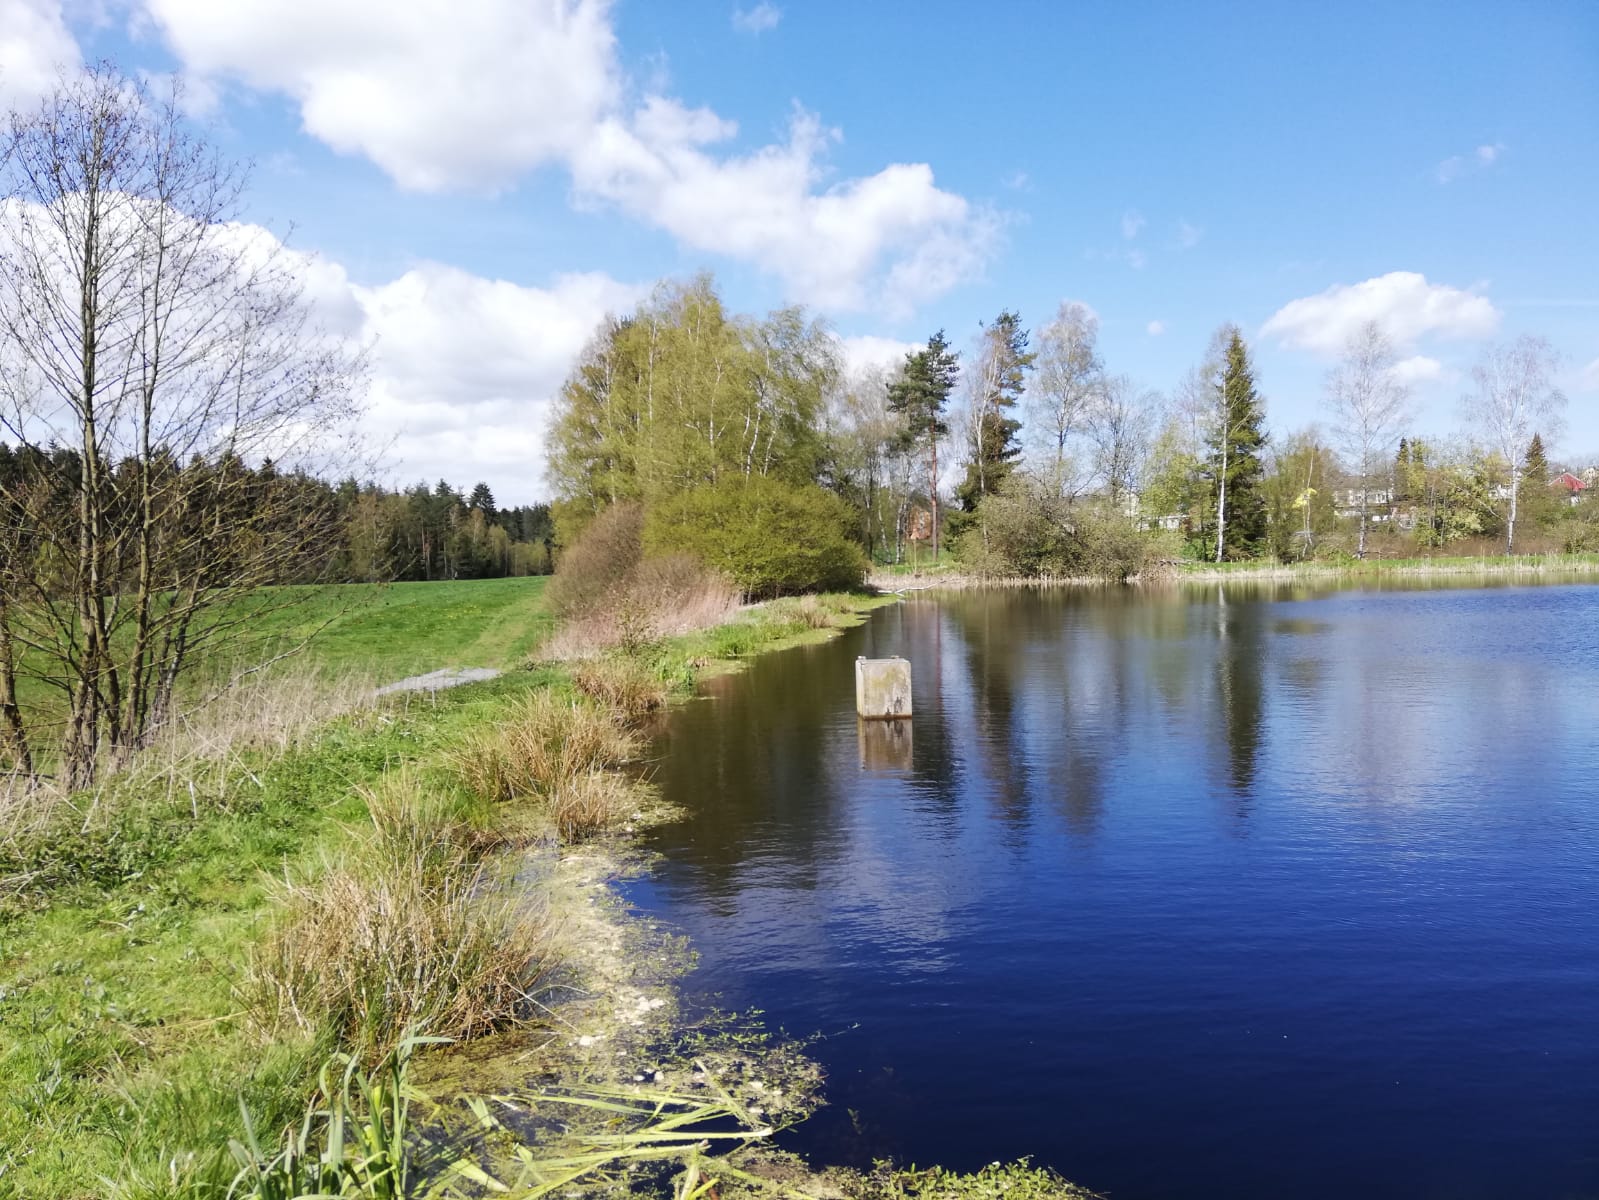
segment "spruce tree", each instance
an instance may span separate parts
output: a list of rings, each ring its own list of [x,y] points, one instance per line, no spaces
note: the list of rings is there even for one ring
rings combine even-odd
[[[1560,510],[1560,499],[1551,487],[1551,471],[1540,434],[1534,432],[1525,453],[1522,475],[1521,511],[1523,520],[1535,528],[1547,527],[1559,518]]]
[[[1221,376],[1216,385],[1216,410],[1207,439],[1206,475],[1210,483],[1213,501],[1208,515],[1209,530],[1214,539],[1216,561],[1257,556],[1264,545],[1267,532],[1267,507],[1262,485],[1264,470],[1261,455],[1266,442],[1263,403],[1256,386],[1247,348],[1238,330],[1233,329],[1228,340]]]
[[[958,353],[951,349],[943,331],[938,330],[922,350],[908,354],[900,378],[889,386],[887,398],[888,409],[904,418],[900,441],[906,449],[925,448],[928,464],[928,492],[931,506],[933,551],[936,560],[938,552],[938,440],[950,431],[943,414],[958,377]]]

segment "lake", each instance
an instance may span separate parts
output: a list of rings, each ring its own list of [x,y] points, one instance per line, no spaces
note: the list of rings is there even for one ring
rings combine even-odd
[[[819,1040],[830,1105],[785,1138],[818,1162],[937,1162],[962,1169],[1024,1155],[1112,1198],[1599,1197],[1599,586],[1356,589],[1235,586],[977,591],[907,600],[830,643],[760,657],[742,674],[711,680],[665,723],[656,780],[688,817],[649,835],[662,860],[627,896],[692,939],[701,965],[684,983],[696,1003],[765,1010],[769,1024]],[[914,719],[861,725],[853,712],[853,659],[899,654],[914,665]]]

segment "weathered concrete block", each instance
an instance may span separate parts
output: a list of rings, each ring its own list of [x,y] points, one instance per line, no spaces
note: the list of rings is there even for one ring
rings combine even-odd
[[[903,658],[867,659],[863,657],[856,660],[857,713],[860,717],[870,719],[909,718],[912,714],[911,679],[910,663]]]

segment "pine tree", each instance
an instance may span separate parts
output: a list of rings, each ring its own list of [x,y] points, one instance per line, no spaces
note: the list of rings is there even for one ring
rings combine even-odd
[[[495,501],[491,490],[485,482],[478,482],[472,489],[468,503],[469,508],[483,513],[486,518],[492,519],[495,515],[496,510]]]
[[[1208,456],[1205,472],[1212,489],[1214,504],[1210,511],[1210,528],[1215,533],[1215,559],[1252,557],[1259,553],[1267,535],[1267,507],[1261,484],[1264,474],[1261,457],[1266,441],[1262,400],[1257,390],[1246,344],[1235,328],[1228,339],[1221,377],[1215,385],[1215,416],[1207,437]]]
[[[958,376],[958,353],[951,349],[940,329],[929,340],[924,349],[907,355],[901,377],[888,388],[888,408],[905,419],[900,441],[906,449],[926,448],[928,467],[928,491],[932,513],[932,538],[935,561],[938,553],[938,439],[949,432],[944,412]]]

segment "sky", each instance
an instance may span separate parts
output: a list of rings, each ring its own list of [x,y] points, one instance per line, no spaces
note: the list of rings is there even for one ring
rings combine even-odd
[[[1350,331],[1378,319],[1395,339],[1414,398],[1414,431],[1436,437],[1456,430],[1472,366],[1493,342],[1531,332],[1555,345],[1567,407],[1553,458],[1599,461],[1599,10],[1594,0],[1278,3],[1116,0],[1008,4],[545,0],[0,0],[0,106],[28,105],[62,72],[99,57],[158,82],[181,76],[187,107],[226,154],[255,164],[246,217],[315,259],[306,284],[327,325],[373,346],[369,423],[389,449],[388,483],[488,481],[501,505],[546,499],[543,450],[552,396],[605,313],[625,313],[659,280],[712,271],[729,306],[748,313],[801,302],[830,321],[853,364],[893,361],[940,327],[961,347],[1004,308],[1037,330],[1069,299],[1094,309],[1107,369],[1169,393],[1223,321],[1237,322],[1253,347],[1271,429],[1283,434],[1321,420],[1323,381]]]

